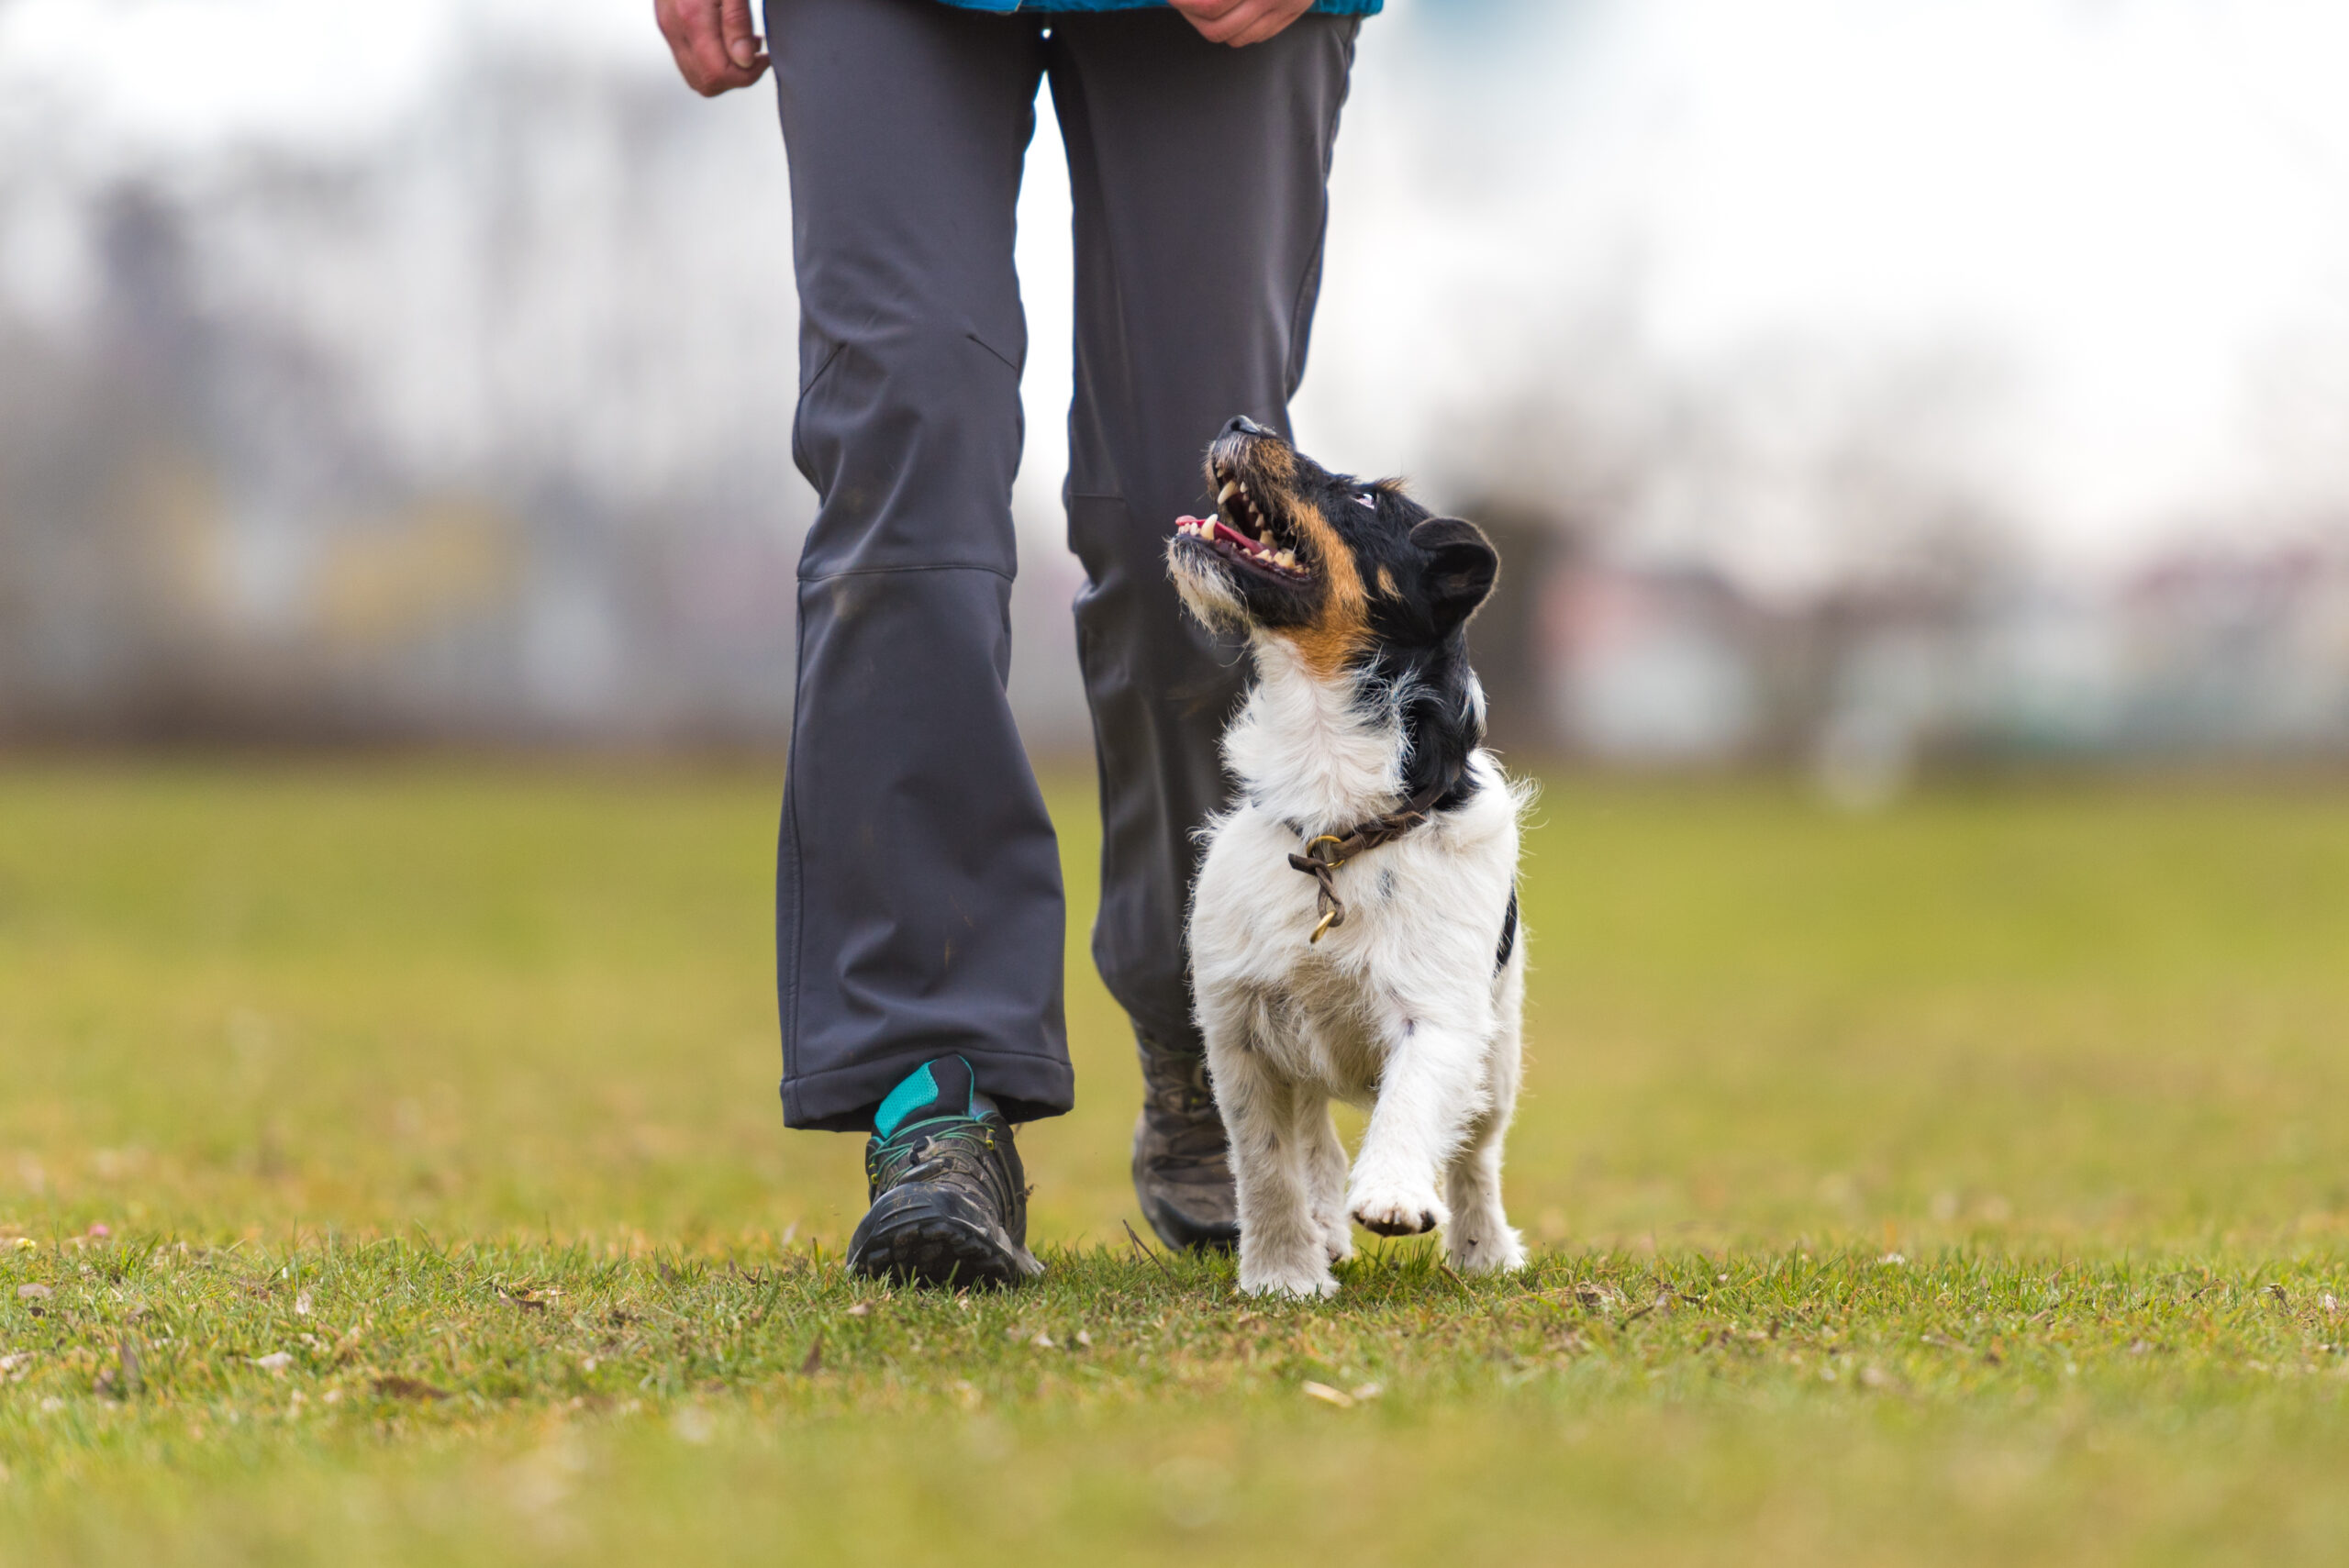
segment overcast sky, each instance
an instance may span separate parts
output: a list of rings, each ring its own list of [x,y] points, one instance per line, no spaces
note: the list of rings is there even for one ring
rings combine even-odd
[[[1397,0],[1366,28],[1341,152],[1329,283],[1300,433],[1346,466],[1443,474],[1451,444],[1500,395],[1602,375],[1576,347],[1596,320],[1670,381],[1867,385],[1870,365],[1934,361],[1978,368],[1966,436],[2054,557],[2094,564],[2124,560],[2186,524],[2259,514],[2349,483],[2336,434],[2349,406],[2349,5],[2312,0]],[[91,161],[189,158],[245,139],[335,148],[396,127],[477,28],[666,69],[642,0],[0,0],[0,135],[69,135]],[[1064,199],[1050,130],[1040,137],[1023,220],[1023,262],[1034,328],[1026,511],[1056,488],[1067,315]],[[1819,542],[1765,510],[1675,525],[1757,575],[1795,570]]]

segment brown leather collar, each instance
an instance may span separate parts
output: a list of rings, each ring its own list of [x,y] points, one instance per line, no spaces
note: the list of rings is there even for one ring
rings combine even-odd
[[[1291,853],[1287,859],[1294,869],[1314,877],[1318,883],[1317,909],[1321,917],[1308,940],[1315,944],[1326,931],[1344,922],[1347,909],[1336,892],[1334,872],[1353,857],[1397,839],[1427,820],[1433,806],[1458,781],[1446,779],[1431,785],[1411,797],[1401,808],[1362,823],[1343,834],[1321,834],[1308,840],[1303,853]]]

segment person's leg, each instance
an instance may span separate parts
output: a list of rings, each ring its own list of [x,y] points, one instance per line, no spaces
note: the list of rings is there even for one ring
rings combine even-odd
[[[1013,1121],[1066,1111],[1074,1096],[1062,1015],[1063,904],[1054,837],[1005,699],[1014,541],[1009,500],[1021,439],[1019,368],[1027,345],[1013,265],[1014,210],[1044,56],[1036,19],[974,14],[925,0],[767,0],[767,22],[789,160],[803,350],[794,457],[822,499],[800,563],[798,684],[779,850],[777,933],[785,1118],[792,1127],[869,1131],[883,1098],[925,1062],[950,1056],[968,1061],[979,1091]]]
[[[1080,654],[1097,735],[1104,834],[1101,905],[1092,940],[1097,965],[1141,1035],[1151,1104],[1137,1140],[1136,1177],[1148,1216],[1171,1243],[1229,1243],[1236,1233],[1221,1139],[1197,1064],[1204,1050],[1194,1018],[1182,932],[1197,857],[1192,835],[1225,798],[1218,743],[1244,684],[1240,651],[1213,639],[1183,614],[1165,573],[1163,550],[1177,515],[1212,509],[1201,471],[1205,447],[1231,416],[1244,414],[1286,434],[1288,401],[1301,378],[1319,275],[1327,179],[1358,20],[1308,15],[1269,41],[1237,50],[1208,43],[1171,11],[1064,16],[1054,22],[1051,83],[1068,154],[1075,217],[1077,344],[1067,501],[1070,539],[1089,577],[1076,605]]]

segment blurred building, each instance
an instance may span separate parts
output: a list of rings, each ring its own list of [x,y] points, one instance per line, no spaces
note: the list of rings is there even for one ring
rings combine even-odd
[[[288,147],[116,169],[23,142],[0,154],[0,213],[17,249],[45,245],[75,285],[47,313],[0,295],[0,727],[17,735],[575,738],[627,741],[771,740],[787,721],[795,547],[810,501],[788,462],[794,344],[786,207],[772,131],[758,139],[641,73],[484,50],[392,138],[314,152]],[[771,301],[770,309],[710,311],[712,302]]]
[[[2110,585],[1993,579],[1954,592],[1834,593],[1792,604],[1761,603],[1704,570],[1594,563],[1561,573],[1549,583],[1543,654],[1553,737],[1565,750],[1603,762],[1643,767],[1763,762],[1813,765],[1831,788],[1862,802],[1898,785],[1916,765],[1938,759],[1994,756],[2132,761],[2349,759],[2349,548],[2302,547],[2238,554],[2199,550],[2158,558]]]
[[[679,89],[647,31],[622,49],[559,48],[489,0],[466,8],[415,100],[349,134],[124,139],[84,119],[73,73],[0,75],[0,740],[228,738],[772,746],[787,733],[796,549],[813,505],[789,458],[796,350],[785,167],[763,94],[705,103]],[[2035,386],[2015,340],[1958,332],[1896,288],[1862,310],[1851,280],[1939,276],[1871,214],[1847,211],[1831,167],[1798,231],[1765,196],[1819,162],[1755,153],[1756,134],[1800,131],[1797,92],[1742,97],[1752,71],[1720,41],[1761,23],[1720,0],[1575,6],[1402,0],[1366,45],[1340,169],[1332,261],[1304,411],[1318,453],[1378,472],[1416,467],[1427,497],[1486,525],[1508,565],[1474,636],[1499,745],[1629,768],[1802,765],[1854,802],[1876,798],[1935,757],[2329,757],[2349,751],[2349,516],[2338,431],[2349,351],[2297,331],[2256,431],[2297,440],[2159,505],[2209,514],[2201,548],[2147,550],[2088,572],[2043,550],[2051,503],[2016,477],[2050,464],[2010,439]],[[1058,544],[1052,403],[1064,393],[1065,264],[1022,252],[1037,328],[1015,621],[1014,706],[1040,751],[1088,743],[1067,615],[1078,571]],[[2108,280],[2078,259],[2012,248],[1999,175],[1970,187],[1979,274],[2066,308],[2017,315],[2045,338]],[[2084,22],[2047,38],[2050,124],[2070,124],[2076,92],[2165,123],[2179,97]],[[1831,38],[1938,83],[1935,50],[1905,52],[1903,28],[1965,28],[1952,15]],[[1948,234],[1925,248],[1960,303],[1964,257]],[[1037,194],[1022,198],[1030,235],[1066,224]],[[2145,223],[2194,225],[2161,183]],[[2130,478],[2162,454],[2143,439],[2108,465]],[[2227,311],[2193,341],[2252,341]],[[2232,216],[2246,257],[2287,254]],[[2321,272],[2318,237],[2302,234],[2293,273]],[[1938,214],[1943,191],[1880,191]],[[2267,217],[2306,209],[2285,181]],[[1943,148],[1941,115],[1904,133]],[[1820,93],[1861,82],[1827,63]],[[1824,45],[1789,39],[1782,71]],[[2065,241],[2089,256],[2101,217]]]

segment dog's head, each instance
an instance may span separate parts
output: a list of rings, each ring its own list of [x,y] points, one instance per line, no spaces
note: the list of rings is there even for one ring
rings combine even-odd
[[[1277,636],[1292,640],[1308,666],[1328,677],[1383,648],[1434,648],[1456,637],[1493,587],[1498,566],[1496,551],[1475,526],[1458,518],[1433,517],[1392,481],[1365,482],[1323,470],[1278,436],[1242,417],[1231,420],[1209,449],[1206,468],[1218,509],[1208,519],[1182,518],[1169,548],[1170,568],[1183,601],[1202,622],[1218,629]]]

